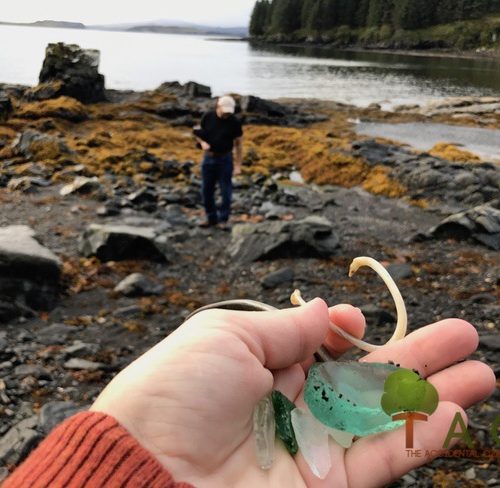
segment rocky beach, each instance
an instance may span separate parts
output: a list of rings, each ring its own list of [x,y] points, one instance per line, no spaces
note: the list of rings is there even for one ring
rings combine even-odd
[[[203,211],[200,193],[200,152],[192,132],[203,112],[215,106],[210,87],[194,82],[167,81],[154,90],[143,92],[108,90],[98,69],[96,53],[57,43],[48,47],[38,86],[0,85],[0,463],[0,479],[4,479],[57,423],[80,409],[87,408],[116,373],[180,325],[188,314],[202,305],[233,298],[248,298],[287,308],[292,290],[299,287],[306,301],[319,295],[331,305],[348,302],[362,309],[367,319],[367,341],[383,344],[390,336],[396,320],[390,293],[375,276],[366,270],[349,279],[346,272],[353,257],[367,255],[382,261],[396,281],[407,305],[410,331],[447,317],[460,317],[476,325],[481,340],[474,358],[488,363],[499,375],[499,333],[500,168],[497,162],[487,161],[446,139],[425,153],[388,139],[364,137],[356,132],[356,121],[393,123],[433,123],[500,130],[500,97],[461,97],[426,105],[400,106],[389,112],[376,105],[364,108],[317,100],[289,99],[270,100],[234,94],[245,129],[243,175],[236,177],[231,231],[198,228]],[[406,476],[393,487],[498,486],[498,459],[438,459]],[[469,429],[476,449],[493,449],[496,443],[489,429],[499,410],[499,391],[469,411]],[[349,357],[360,357],[359,351],[352,351]]]

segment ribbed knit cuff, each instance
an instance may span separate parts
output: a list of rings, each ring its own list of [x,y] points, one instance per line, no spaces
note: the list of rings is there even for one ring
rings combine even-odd
[[[142,487],[155,488],[193,488],[189,483],[176,483],[168,471],[121,426],[114,418],[98,412],[82,412],[65,421],[52,432],[15,472],[3,483],[2,488],[19,488],[23,487],[44,488],[111,487],[134,488]]]

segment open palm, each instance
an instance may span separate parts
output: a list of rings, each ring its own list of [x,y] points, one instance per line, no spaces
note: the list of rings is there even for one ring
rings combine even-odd
[[[112,415],[180,481],[187,481],[198,487],[244,487],[345,486],[354,487],[381,486],[430,459],[406,457],[404,429],[359,439],[348,451],[331,442],[332,468],[325,481],[314,477],[301,455],[292,458],[280,444],[272,469],[264,471],[257,466],[252,428],[252,416],[255,405],[273,389],[278,389],[299,405],[303,404],[301,395],[305,380],[305,371],[314,353],[323,342],[337,358],[350,347],[348,342],[328,330],[328,318],[358,338],[364,333],[364,318],[359,310],[345,304],[329,309],[317,298],[304,307],[274,312],[207,311],[195,316],[120,373],[105,389],[91,409]],[[441,403],[429,421],[415,425],[415,449],[440,449],[454,414],[484,398],[494,389],[494,374],[485,364],[476,361],[456,362],[465,358],[477,348],[477,333],[471,325],[458,319],[449,319],[418,330],[403,340],[367,355],[362,361],[396,362],[407,368],[415,368],[438,389]]]

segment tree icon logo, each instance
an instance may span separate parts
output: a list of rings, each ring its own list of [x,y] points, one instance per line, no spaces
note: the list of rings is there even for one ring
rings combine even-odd
[[[416,372],[408,369],[400,368],[388,376],[384,384],[384,392],[381,399],[381,407],[387,415],[391,416],[392,420],[404,420],[406,431],[406,448],[413,449],[413,427],[414,421],[427,421],[429,415],[431,415],[437,408],[439,401],[437,390],[431,384],[425,380]]]

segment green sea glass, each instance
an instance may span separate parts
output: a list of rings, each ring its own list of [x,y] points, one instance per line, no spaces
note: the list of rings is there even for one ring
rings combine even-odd
[[[321,422],[329,427],[354,434],[358,436],[365,436],[393,429],[403,425],[403,421],[392,421],[391,417],[384,412],[381,406],[381,399],[384,392],[384,383],[388,376],[397,369],[396,365],[380,363],[340,362],[333,361],[322,363],[317,363],[311,367],[305,387],[304,398],[312,414]]]
[[[295,455],[298,450],[298,446],[291,420],[291,411],[295,409],[295,404],[279,391],[274,389],[271,396],[275,414],[276,432],[277,436],[282,440],[290,454]]]

